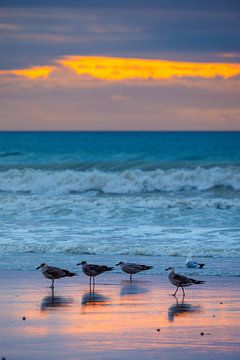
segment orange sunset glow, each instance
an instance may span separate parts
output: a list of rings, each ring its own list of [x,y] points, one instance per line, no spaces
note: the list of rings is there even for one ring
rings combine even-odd
[[[33,67],[22,69],[4,70],[0,70],[0,75],[11,75],[22,76],[28,78],[32,80],[39,78],[48,78],[49,74],[54,70],[54,67],[48,66],[44,66],[40,67]]]
[[[45,66],[31,67],[23,69],[4,70],[0,70],[0,75],[11,74],[9,75],[23,76],[32,80],[39,78],[47,79],[52,72],[62,66],[71,70],[76,74],[80,76],[87,76],[104,81],[121,81],[135,79],[146,80],[165,80],[173,78],[196,78],[211,79],[219,77],[227,79],[240,75],[240,64],[214,63],[203,63],[191,62],[169,61],[158,59],[117,58],[116,57],[82,56],[69,56],[55,60],[56,66]]]
[[[71,69],[79,75],[88,75],[101,80],[110,81],[118,81],[130,79],[142,79],[146,80],[151,79],[157,80],[168,79],[175,77],[191,77],[210,78],[221,77],[226,79],[236,76],[240,74],[240,64],[212,63],[195,63],[191,62],[169,61],[158,59],[117,58],[113,57],[85,56],[70,56],[56,61],[60,64]]]

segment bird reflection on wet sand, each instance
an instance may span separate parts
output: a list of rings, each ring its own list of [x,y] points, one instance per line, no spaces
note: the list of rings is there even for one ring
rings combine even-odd
[[[56,296],[54,294],[54,288],[52,288],[51,294],[50,296],[46,296],[42,299],[41,306],[41,311],[55,310],[56,309],[61,307],[65,307],[71,305],[73,302],[73,298],[68,297]]]
[[[143,294],[149,292],[149,289],[138,285],[139,284],[134,283],[130,282],[132,283],[127,282],[127,283],[123,285],[120,292],[120,296],[125,296],[132,295]]]
[[[168,309],[168,320],[171,322],[173,322],[175,318],[175,317],[190,314],[188,313],[193,313],[201,311],[201,307],[198,305],[193,305],[189,303],[184,303],[184,301],[183,300],[180,304],[177,299],[176,297],[176,303],[172,304]]]
[[[109,298],[99,293],[97,293],[94,291],[90,290],[90,291],[83,294],[81,303],[83,306],[92,305],[90,306],[99,305],[105,305],[109,300]]]

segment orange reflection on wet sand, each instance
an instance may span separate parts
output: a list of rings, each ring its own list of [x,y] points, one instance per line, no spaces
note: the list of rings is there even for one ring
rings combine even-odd
[[[8,301],[4,301],[1,293],[1,316],[5,323],[4,329],[6,336],[4,346],[18,339],[23,346],[27,340],[28,345],[38,339],[39,350],[43,342],[45,351],[50,351],[52,342],[62,347],[71,352],[81,354],[81,351],[91,352],[114,351],[120,350],[129,351],[154,351],[158,352],[162,349],[190,349],[196,351],[214,351],[233,355],[239,351],[239,341],[238,334],[240,326],[238,318],[240,312],[239,303],[239,291],[236,281],[232,279],[232,285],[227,288],[217,287],[209,280],[202,288],[188,289],[184,303],[179,295],[178,300],[168,294],[173,290],[165,279],[158,280],[155,276],[145,277],[146,281],[122,281],[120,276],[116,275],[114,281],[109,277],[109,284],[114,283],[114,285],[98,284],[94,292],[89,291],[84,284],[77,285],[59,284],[53,295],[44,285],[39,287],[39,282],[34,275],[30,286],[22,288],[18,299],[8,294]],[[27,317],[24,322],[20,317],[23,313]]]

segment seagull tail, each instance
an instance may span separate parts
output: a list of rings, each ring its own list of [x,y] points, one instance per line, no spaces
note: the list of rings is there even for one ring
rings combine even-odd
[[[107,267],[106,271],[110,271],[114,269],[114,267]]]
[[[202,268],[206,265],[203,263],[199,263],[198,266],[199,264],[199,268]]]
[[[70,277],[77,276],[77,274],[69,271],[67,270],[65,270],[65,272],[66,276]]]
[[[146,265],[142,265],[142,270],[148,270],[154,267],[152,266]]]
[[[207,281],[194,280],[196,281],[193,283],[198,284],[203,284]]]

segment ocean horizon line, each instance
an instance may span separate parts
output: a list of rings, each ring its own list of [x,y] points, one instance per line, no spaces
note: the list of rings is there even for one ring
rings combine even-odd
[[[57,130],[0,130],[0,133],[240,133],[240,129],[238,130],[61,130],[55,129]]]

